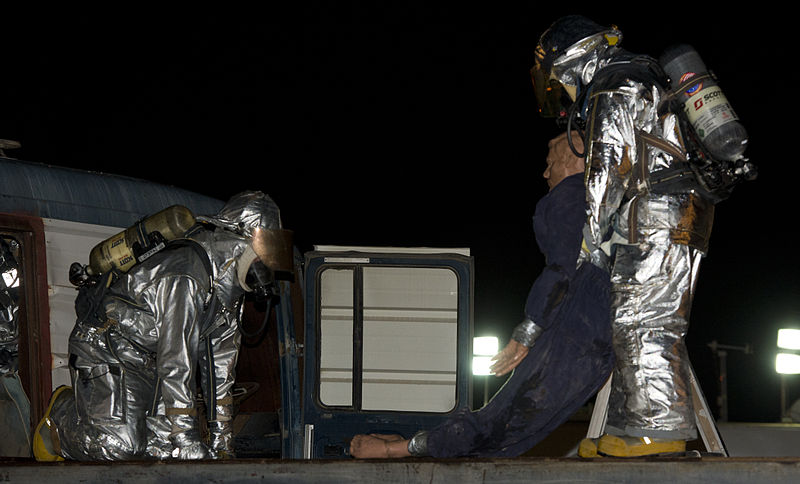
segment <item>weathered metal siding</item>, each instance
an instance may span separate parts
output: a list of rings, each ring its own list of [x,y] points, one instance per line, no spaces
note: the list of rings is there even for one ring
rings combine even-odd
[[[0,158],[0,212],[20,212],[41,217],[118,227],[127,227],[144,217],[173,204],[185,205],[194,213],[204,215],[216,213],[224,202],[214,198],[178,188],[133,178],[54,166],[5,158]]]

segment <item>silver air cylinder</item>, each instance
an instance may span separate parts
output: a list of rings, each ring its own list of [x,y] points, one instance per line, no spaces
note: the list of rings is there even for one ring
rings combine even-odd
[[[682,44],[668,48],[661,57],[660,63],[672,82],[672,89],[680,91],[675,93],[689,121],[703,145],[712,157],[720,160],[735,161],[742,158],[748,142],[748,135],[716,81],[708,72],[704,63],[697,52],[690,45]]]

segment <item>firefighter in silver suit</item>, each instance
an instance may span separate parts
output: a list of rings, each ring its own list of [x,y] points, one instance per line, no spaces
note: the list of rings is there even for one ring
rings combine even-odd
[[[262,192],[243,192],[230,199],[217,215],[197,218],[198,224],[186,233],[180,244],[172,244],[118,277],[100,299],[101,318],[78,318],[69,340],[72,387],[60,387],[52,396],[49,411],[34,436],[34,453],[38,460],[120,460],[150,458],[204,459],[224,457],[232,452],[232,390],[241,337],[239,329],[244,293],[263,290],[271,284],[269,234],[282,229],[277,205]],[[198,378],[205,403],[209,437],[201,437],[196,390]]]
[[[572,129],[584,125],[587,211],[582,258],[608,271],[612,282],[611,307],[612,335],[616,360],[605,435],[597,441],[585,439],[578,452],[583,456],[605,455],[632,456],[685,450],[686,441],[696,439],[690,380],[691,369],[684,341],[699,264],[708,247],[714,204],[696,190],[660,191],[652,180],[652,174],[668,167],[687,154],[677,115],[661,108],[667,92],[651,59],[621,50],[621,32],[615,27],[603,27],[582,16],[570,16],[559,19],[541,36],[531,72],[542,116],[561,116]]]

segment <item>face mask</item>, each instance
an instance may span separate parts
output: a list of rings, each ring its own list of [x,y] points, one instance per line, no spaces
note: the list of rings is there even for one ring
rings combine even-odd
[[[257,300],[263,300],[267,298],[272,294],[274,279],[273,273],[259,258],[252,246],[248,246],[240,257],[237,263],[237,273],[239,284],[245,291],[253,293]]]
[[[253,294],[257,302],[265,301],[274,295],[274,279],[273,274],[265,264],[258,259],[250,265],[245,278],[245,284]]]

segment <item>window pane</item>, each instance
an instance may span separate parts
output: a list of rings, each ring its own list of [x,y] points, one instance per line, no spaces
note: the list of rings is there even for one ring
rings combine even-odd
[[[454,408],[456,402],[457,276],[448,268],[365,267],[363,272],[364,288],[364,307],[362,408],[366,410],[384,410],[446,412]]]
[[[18,264],[20,249],[18,242],[13,238],[7,235],[0,235],[0,374],[16,371],[18,366],[18,342],[19,332],[18,313],[20,301],[20,277]]]
[[[320,335],[320,399],[323,404],[333,406],[352,406],[353,333],[353,270],[328,269],[321,274],[320,281],[321,300]]]

